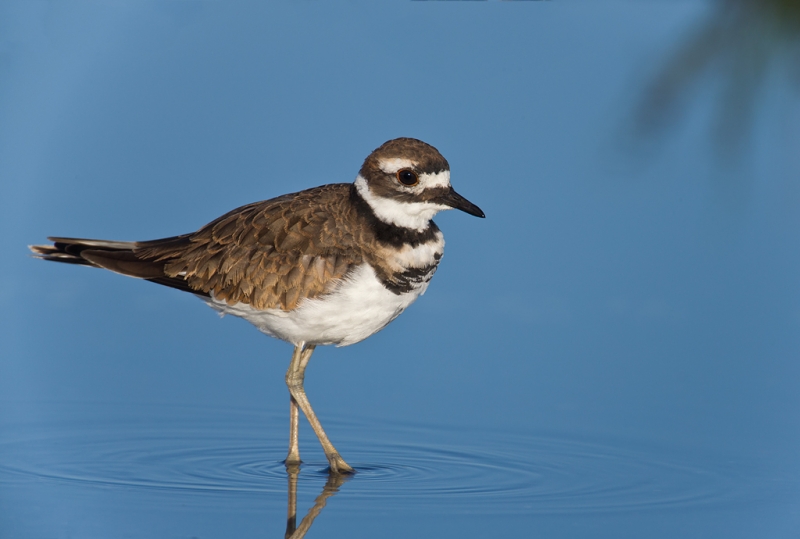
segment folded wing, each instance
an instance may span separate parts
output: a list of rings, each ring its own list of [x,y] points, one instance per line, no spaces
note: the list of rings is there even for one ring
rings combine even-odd
[[[338,215],[348,210],[349,185],[337,183],[241,207],[226,214],[191,234],[143,242],[126,242],[54,237],[52,245],[31,246],[31,250],[39,257],[47,260],[98,267],[201,295],[213,297],[231,304],[246,303],[257,309],[294,309],[303,299],[317,297],[333,290],[354,267],[362,263],[364,257],[352,248],[355,240],[336,221]],[[340,206],[337,211],[331,211],[333,206]]]

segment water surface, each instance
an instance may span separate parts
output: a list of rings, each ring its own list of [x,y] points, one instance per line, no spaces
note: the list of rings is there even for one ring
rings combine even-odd
[[[512,433],[504,430],[455,428],[449,425],[397,425],[366,418],[352,418],[346,422],[332,421],[328,427],[358,473],[336,483],[315,527],[324,529],[326,518],[362,514],[402,520],[409,514],[424,517],[476,517],[517,519],[546,518],[613,520],[623,523],[632,515],[650,514],[660,518],[682,519],[723,511],[753,510],[800,495],[800,482],[764,473],[756,459],[723,453],[713,454],[626,439],[588,437],[573,433],[536,432]],[[105,512],[172,510],[189,515],[213,506],[215,511],[266,511],[291,504],[289,474],[281,461],[286,449],[286,418],[246,409],[162,406],[130,406],[85,404],[58,405],[58,411],[48,422],[4,424],[0,441],[0,480],[15,497],[5,500],[5,523],[11,529],[47,530],[60,536],[54,523],[13,522],[25,514],[28,503],[49,504],[61,511],[100,504]],[[313,499],[323,494],[329,479],[323,455],[313,439],[303,435],[301,448],[305,461],[295,479],[301,519]]]

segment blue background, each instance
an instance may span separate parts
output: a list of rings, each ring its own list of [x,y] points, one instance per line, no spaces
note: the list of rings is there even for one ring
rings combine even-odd
[[[8,428],[54,417],[62,405],[238,407],[284,415],[289,401],[283,379],[292,348],[233,318],[222,319],[190,295],[88,268],[56,266],[27,257],[26,247],[53,235],[142,241],[191,231],[236,206],[325,183],[352,181],[367,154],[387,139],[408,135],[434,144],[451,163],[453,187],[485,211],[485,221],[451,211],[435,218],[447,239],[446,256],[426,295],[384,331],[353,347],[317,349],[309,367],[306,389],[321,419],[360,417],[369,424],[447,425],[463,432],[563,432],[575,436],[611,436],[700,452],[722,460],[740,457],[768,485],[780,485],[780,494],[742,516],[733,534],[787,537],[798,529],[800,419],[800,251],[800,112],[782,44],[760,75],[744,72],[758,81],[747,120],[726,128],[726,94],[738,84],[727,56],[683,83],[669,129],[636,129],[649,89],[682,47],[720,15],[720,4],[701,2],[104,2],[2,2],[0,9],[0,418]],[[0,536],[63,536],[48,489],[21,493],[0,486]],[[595,516],[583,530],[548,524],[549,536],[612,536],[628,527],[640,534],[678,520],[691,537],[728,519],[714,515],[695,528],[701,508],[677,514]],[[481,536],[480,525],[445,514],[413,533],[423,536]],[[364,523],[363,536],[411,534],[406,515],[391,513]],[[510,532],[530,535],[543,528],[520,515],[506,523]],[[136,529],[136,523],[117,523],[80,536]],[[24,499],[40,508],[20,517],[10,500]],[[181,520],[148,531],[171,533],[181,536]],[[317,523],[318,537],[346,532]],[[233,529],[219,515],[220,536]],[[330,522],[347,522],[330,507]],[[310,438],[305,451],[319,452]],[[283,423],[267,427],[285,434]]]

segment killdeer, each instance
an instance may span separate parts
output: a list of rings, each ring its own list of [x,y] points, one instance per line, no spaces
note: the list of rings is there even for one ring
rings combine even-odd
[[[316,345],[346,346],[363,340],[385,327],[425,292],[443,254],[444,238],[432,219],[439,211],[455,208],[483,218],[484,212],[452,189],[448,161],[432,146],[412,138],[397,138],[384,143],[366,158],[354,183],[326,185],[239,207],[192,233],[157,240],[132,242],[50,237],[53,244],[30,246],[37,257],[47,260],[102,268],[196,294],[218,312],[242,317],[267,334],[295,345],[286,379],[290,394],[290,439],[286,465],[300,465],[298,441],[298,407],[304,413],[321,443],[333,474],[353,472],[330,441],[311,407],[303,386],[305,370]]]

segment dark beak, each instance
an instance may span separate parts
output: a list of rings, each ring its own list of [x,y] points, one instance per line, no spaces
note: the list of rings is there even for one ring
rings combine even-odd
[[[449,192],[437,198],[437,202],[447,205],[455,209],[458,209],[476,217],[484,218],[485,216],[484,212],[477,206],[469,201],[454,190],[450,188]]]

